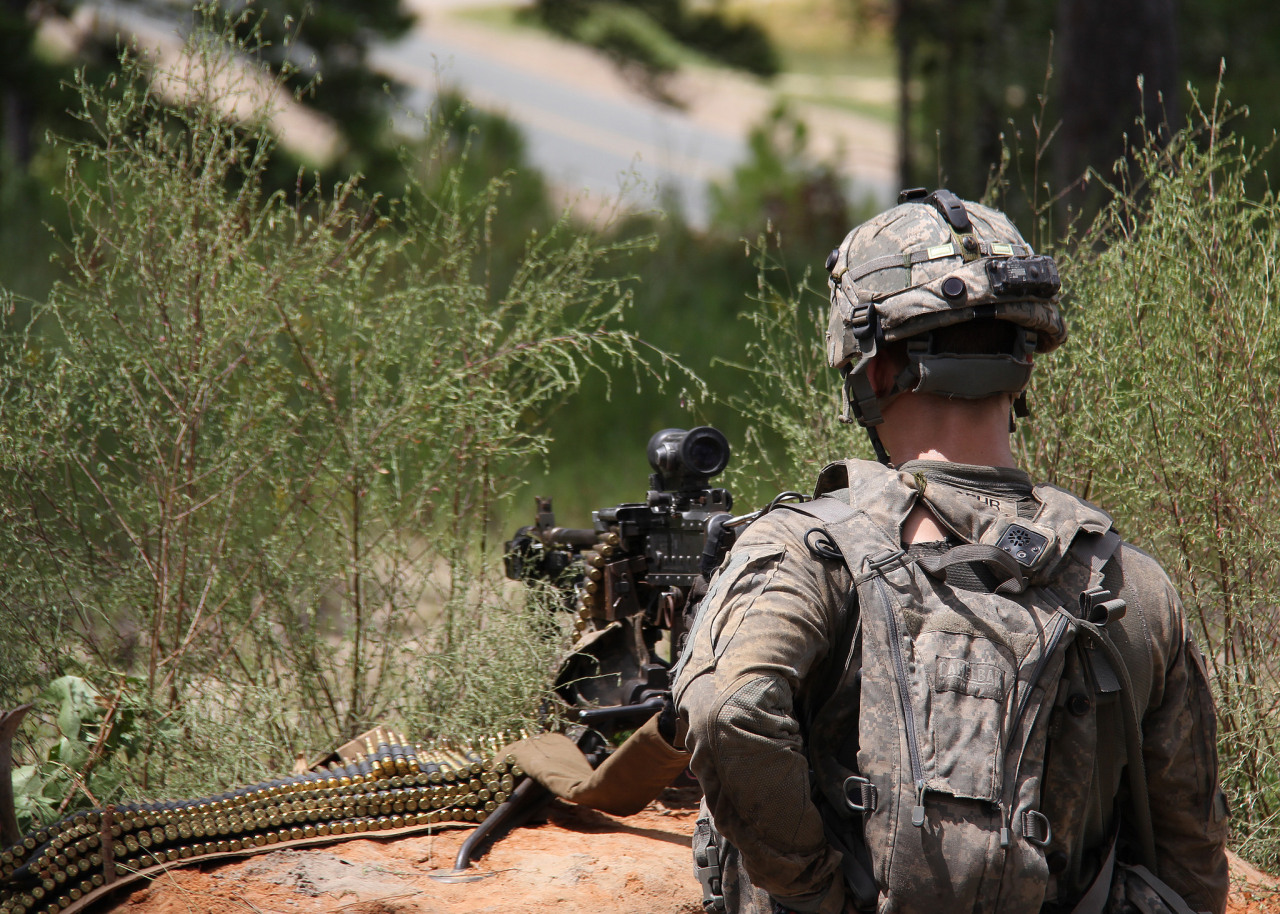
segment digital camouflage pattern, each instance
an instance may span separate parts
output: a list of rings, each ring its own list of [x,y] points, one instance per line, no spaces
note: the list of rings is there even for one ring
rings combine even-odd
[[[708,810],[742,865],[724,878],[740,902],[728,911],[760,911],[767,892],[797,911],[846,911],[842,861],[826,828],[847,834],[865,826],[843,801],[845,779],[856,771],[876,786],[876,802],[864,820],[881,911],[1068,911],[1101,866],[1125,789],[1122,709],[1115,675],[1054,612],[1089,586],[1089,570],[1070,548],[1078,531],[1097,538],[1111,525],[1104,513],[1058,489],[1038,485],[1027,512],[980,491],[939,484],[907,463],[901,471],[850,461],[851,486],[836,493],[859,517],[835,535],[844,554],[862,551],[855,576],[841,560],[816,556],[813,531],[824,525],[802,510],[776,510],[751,524],[712,583],[676,676],[675,691]],[[1122,544],[1107,565],[1103,585],[1127,603],[1127,613],[1107,627],[1124,660],[1142,722],[1142,753],[1153,803],[1157,874],[1199,910],[1221,912],[1226,902],[1225,807],[1217,782],[1213,711],[1203,667],[1176,595],[1157,563],[1138,550]],[[1013,522],[1048,539],[1022,593],[990,593],[943,584],[913,556],[872,569],[866,559],[900,549],[900,522],[921,498],[961,543],[994,543]],[[1064,630],[1042,666],[1039,659],[1058,626]],[[1137,852],[1122,843],[1122,860]]]
[[[829,365],[840,370],[856,359],[869,360],[865,342],[855,334],[865,320],[857,314],[866,305],[875,311],[885,342],[906,338],[937,328],[973,319],[975,306],[988,305],[992,315],[1038,332],[1037,351],[1050,352],[1064,342],[1068,334],[1057,304],[1057,296],[1014,298],[994,294],[986,266],[989,260],[1034,253],[1005,214],[976,203],[963,203],[974,231],[958,236],[935,207],[915,201],[898,205],[854,228],[833,253],[828,280],[832,304],[826,341]],[[949,277],[962,279],[965,289],[962,298],[943,294],[943,285]],[[890,264],[865,273],[870,264]]]
[[[828,361],[845,379],[841,420],[864,425],[882,462],[889,462],[876,431],[885,410],[897,395],[909,391],[972,399],[1023,391],[1031,375],[1034,353],[1051,351],[1066,339],[1066,329],[1058,305],[1060,281],[1053,259],[1036,255],[1004,214],[979,204],[965,203],[944,189],[926,197],[901,204],[854,228],[827,260],[831,304],[826,341]],[[1013,341],[992,352],[954,352],[933,332],[980,318],[1002,320],[1016,329]],[[867,368],[885,345],[909,339],[905,363],[889,390],[874,390]]]

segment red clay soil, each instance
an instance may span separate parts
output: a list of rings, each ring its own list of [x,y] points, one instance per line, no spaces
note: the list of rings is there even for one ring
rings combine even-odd
[[[671,807],[657,801],[635,816],[621,819],[557,801],[548,809],[544,821],[523,827],[501,839],[475,864],[474,872],[489,874],[474,882],[450,883],[431,879],[432,872],[449,872],[458,850],[470,831],[461,829],[384,841],[358,839],[327,847],[278,851],[238,861],[175,870],[122,898],[113,911],[132,914],[435,914],[702,914],[700,889],[693,876],[689,848],[697,809],[670,796]],[[1280,888],[1276,881],[1232,856],[1233,889],[1228,914],[1280,914]]]

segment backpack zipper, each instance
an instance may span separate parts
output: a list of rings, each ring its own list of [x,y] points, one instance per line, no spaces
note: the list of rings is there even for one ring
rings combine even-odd
[[[900,630],[893,609],[893,604],[882,572],[878,568],[875,579],[883,598],[887,622],[891,654],[894,664],[904,719],[911,773],[916,793],[916,804],[912,810],[912,826],[922,827],[925,821],[924,798],[926,787],[922,769],[913,709],[906,677],[906,669],[900,642]]]

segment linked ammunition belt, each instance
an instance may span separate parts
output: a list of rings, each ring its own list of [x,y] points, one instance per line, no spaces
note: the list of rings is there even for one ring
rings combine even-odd
[[[325,844],[356,837],[402,835],[482,822],[506,799],[523,773],[511,757],[495,758],[496,740],[486,753],[474,747],[438,746],[426,751],[388,730],[378,730],[366,743],[367,752],[344,764],[335,762],[322,769],[261,783],[203,799],[121,805],[80,812],[28,834],[20,843],[0,852],[0,914],[74,914],[115,888],[173,867],[221,857],[242,856],[280,848]]]

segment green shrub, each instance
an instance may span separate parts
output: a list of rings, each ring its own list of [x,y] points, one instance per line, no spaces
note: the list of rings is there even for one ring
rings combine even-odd
[[[776,75],[780,68],[777,51],[763,29],[751,21],[731,23],[715,13],[702,12],[688,16],[681,24],[676,34],[681,41],[712,59],[729,66],[768,78]]]
[[[827,366],[824,341],[828,307],[825,287],[808,272],[795,284],[773,254],[777,240],[761,235],[751,249],[759,277],[751,308],[743,315],[756,332],[740,360],[727,360],[743,371],[746,383],[728,400],[749,422],[744,462],[732,468],[732,485],[773,494],[784,491],[809,492],[820,470],[829,463],[852,456],[872,458],[871,447],[859,428],[839,423],[841,390],[835,373]]]
[[[668,33],[644,11],[619,3],[598,3],[590,6],[583,17],[574,24],[571,34],[576,40],[604,52],[619,66],[635,70],[646,85],[655,90],[661,90],[661,80],[675,71],[679,66],[678,46]]]
[[[710,193],[712,230],[721,236],[754,238],[763,233],[774,235],[779,248],[797,262],[821,263],[829,249],[837,245],[851,226],[851,205],[836,165],[816,158],[809,148],[809,129],[783,102],[774,106],[763,121],[753,127],[748,138],[750,156],[735,168],[730,180],[713,184]]]
[[[765,77],[775,76],[779,69],[778,55],[765,31],[753,22],[729,22],[717,11],[690,12],[680,0],[642,0],[621,4],[613,0],[539,0],[534,5],[534,15],[548,28],[610,54],[621,65],[638,67],[652,79],[673,71],[679,63],[679,45],[709,59]]]
[[[1195,108],[1195,122],[1166,145],[1151,143],[1140,149],[1099,217],[1072,248],[1062,266],[1072,339],[1035,385],[1036,415],[1025,442],[1028,462],[1043,474],[1113,510],[1122,533],[1160,557],[1186,602],[1217,693],[1222,778],[1233,808],[1235,842],[1240,853],[1273,868],[1280,860],[1280,621],[1280,581],[1275,572],[1280,546],[1280,485],[1275,474],[1280,444],[1280,325],[1275,278],[1280,247],[1280,203],[1272,192],[1250,193],[1256,159],[1229,131],[1229,111],[1216,103],[1209,109]]]
[[[422,654],[437,649],[496,673],[508,666],[506,642],[477,640],[507,610],[484,549],[490,516],[520,471],[546,447],[526,421],[576,389],[588,368],[637,363],[636,340],[617,326],[631,296],[599,266],[627,245],[605,246],[562,221],[530,234],[514,262],[494,266],[489,245],[507,187],[500,179],[474,188],[465,139],[437,122],[419,155],[421,175],[396,203],[366,198],[357,179],[325,188],[315,176],[299,174],[294,195],[263,188],[274,149],[265,109],[239,127],[224,117],[256,49],[227,43],[230,24],[205,21],[161,96],[146,61],[127,54],[119,81],[109,88],[81,80],[79,116],[90,139],[70,144],[63,200],[72,227],[63,241],[65,279],[26,315],[10,297],[0,347],[0,627],[0,703],[28,700],[52,680],[72,673],[130,715],[130,743],[96,757],[102,780],[118,781],[96,803],[124,794],[188,793],[286,770],[296,756],[331,747],[375,722],[425,721],[430,705],[423,690],[452,688],[439,671],[418,671]],[[25,761],[47,760],[55,708],[45,701],[19,745]],[[527,717],[527,706],[471,717],[474,726],[497,728]],[[510,661],[524,687],[537,691],[524,660]],[[534,652],[550,677],[542,641]]]

